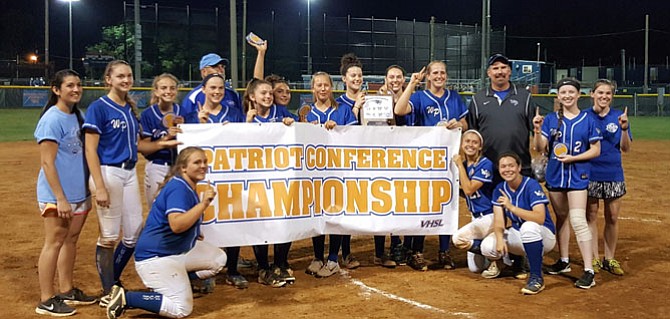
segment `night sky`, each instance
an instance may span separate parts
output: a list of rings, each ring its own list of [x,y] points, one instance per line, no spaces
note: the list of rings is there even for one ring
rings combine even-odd
[[[632,1],[628,0],[596,1],[563,0],[557,6],[554,1],[522,0],[495,1],[491,0],[491,25],[496,31],[506,27],[508,37],[506,51],[509,58],[535,60],[537,52],[537,42],[541,42],[541,58],[563,67],[587,65],[620,65],[620,50],[625,48],[628,58],[635,57],[638,63],[642,63],[644,56],[644,15],[650,13],[650,64],[665,64],[670,51],[670,21],[667,17],[670,12],[670,1],[660,0]],[[428,21],[433,15],[439,23],[446,22],[456,24],[481,25],[481,1],[413,1],[414,7],[407,6],[408,1],[365,1],[311,0],[312,15],[317,16],[325,12],[330,16],[368,17]],[[43,55],[44,43],[44,0],[28,0],[24,1],[3,1],[0,5],[0,60],[15,59],[17,54],[24,56],[36,50]],[[99,41],[102,26],[116,24],[122,20],[123,14],[122,0],[82,0],[73,3],[74,57],[82,57],[85,47]],[[68,53],[68,5],[64,1],[50,0],[50,57],[57,63],[57,67],[65,66]],[[279,12],[306,12],[306,0],[248,0],[249,12],[265,12],[272,10]],[[159,1],[159,5],[182,7],[188,4],[195,8],[228,7],[229,1],[224,0],[176,1]],[[238,13],[241,13],[241,0],[238,0]],[[155,2],[142,2],[151,5]]]

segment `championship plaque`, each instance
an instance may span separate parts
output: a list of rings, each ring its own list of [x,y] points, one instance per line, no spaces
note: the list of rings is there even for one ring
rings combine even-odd
[[[393,125],[394,116],[393,103],[393,95],[365,95],[365,102],[359,114],[361,125],[371,125],[382,126]]]

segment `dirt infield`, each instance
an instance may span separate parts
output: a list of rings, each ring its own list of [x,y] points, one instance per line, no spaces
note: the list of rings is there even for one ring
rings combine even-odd
[[[481,318],[501,317],[640,318],[664,317],[670,313],[670,306],[664,301],[670,284],[670,233],[666,229],[670,207],[670,192],[665,187],[670,178],[670,142],[635,141],[632,153],[623,155],[629,193],[624,200],[620,225],[620,237],[617,255],[627,273],[623,278],[602,272],[596,276],[597,285],[589,290],[575,289],[572,282],[582,271],[580,257],[573,237],[571,248],[573,271],[567,276],[545,276],[546,290],[537,296],[523,296],[518,292],[525,282],[509,277],[487,280],[467,270],[464,251],[453,252],[458,268],[453,271],[438,270],[421,273],[404,266],[389,270],[372,266],[373,244],[372,236],[356,236],[352,245],[353,253],[364,263],[361,268],[326,279],[318,279],[305,275],[303,271],[311,259],[311,241],[305,240],[295,243],[290,255],[297,279],[296,284],[286,288],[273,289],[256,283],[253,271],[242,272],[252,282],[249,289],[238,290],[224,284],[224,277],[219,277],[215,293],[196,298],[193,318]],[[33,312],[39,297],[37,262],[43,239],[43,224],[38,212],[35,196],[35,184],[39,167],[38,147],[32,142],[1,143],[0,162],[0,238],[5,238],[1,259],[0,318],[18,318],[39,317]],[[75,270],[75,278],[78,286],[88,293],[99,291],[99,280],[95,269],[94,256],[97,227],[96,214],[91,214],[79,241],[78,265]],[[131,262],[124,275],[124,284],[131,289],[143,288]],[[105,313],[97,306],[78,307],[78,318],[103,318]],[[437,258],[437,237],[427,238],[426,257],[433,260]],[[155,317],[139,310],[129,310],[123,318],[150,318]],[[461,201],[461,224],[469,218]],[[242,256],[249,258],[253,256],[250,248],[244,247]],[[558,252],[554,252],[545,258],[545,263],[553,262]],[[137,172],[144,172],[141,164]],[[603,221],[600,215],[601,235]]]

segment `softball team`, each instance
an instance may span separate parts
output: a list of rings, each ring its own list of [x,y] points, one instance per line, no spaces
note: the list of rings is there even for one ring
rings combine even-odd
[[[97,298],[88,296],[78,288],[74,287],[73,274],[79,235],[84,224],[91,206],[90,195],[86,186],[88,174],[84,158],[83,136],[81,130],[84,118],[78,107],[83,91],[79,75],[74,70],[61,70],[56,73],[52,82],[49,99],[41,113],[34,135],[39,145],[41,168],[36,184],[38,205],[43,218],[45,234],[44,245],[40,254],[38,264],[38,276],[40,287],[40,302],[35,309],[35,313],[54,316],[68,316],[77,313],[72,305],[85,305],[95,303]],[[57,271],[59,292],[57,295],[53,285]]]
[[[592,235],[586,219],[587,191],[590,175],[590,165],[589,161],[600,154],[600,142],[602,136],[593,119],[588,113],[579,109],[577,102],[579,98],[581,85],[575,78],[565,78],[557,83],[558,97],[561,107],[558,112],[552,113],[545,118],[537,113],[533,120],[535,133],[534,144],[536,150],[549,153],[549,159],[546,171],[546,184],[551,202],[556,214],[560,259],[547,270],[551,274],[567,273],[571,271],[568,254],[568,247],[570,235],[568,225],[572,225],[583,260],[584,274],[575,282],[576,288],[589,289],[595,285],[593,263],[593,256]]]
[[[455,91],[446,89],[447,79],[446,64],[441,61],[432,61],[418,73],[412,74],[410,82],[403,92],[395,106],[395,114],[401,116],[413,113],[416,118],[417,125],[424,126],[444,126],[448,129],[467,129],[466,116],[468,112],[467,108],[459,94]],[[409,264],[415,269],[422,271],[428,270],[427,264],[423,257],[423,251],[425,236],[412,236],[412,256]],[[454,269],[455,265],[449,253],[451,235],[439,235],[439,242],[438,267],[446,269]],[[425,91],[414,92],[414,88],[425,78],[427,82]]]
[[[591,160],[591,174],[588,189],[588,196],[587,217],[591,231],[594,237],[593,244],[593,260],[594,272],[603,269],[619,276],[623,275],[624,271],[619,262],[614,258],[618,236],[618,218],[621,208],[621,199],[626,193],[626,187],[620,153],[629,151],[632,143],[632,135],[627,115],[627,108],[621,111],[610,108],[616,87],[610,80],[601,79],[596,82],[591,93],[594,105],[588,112],[597,124],[603,136],[601,143],[601,151],[599,156]],[[605,223],[603,239],[605,247],[603,260],[599,260],[597,216],[600,200],[603,200]]]
[[[126,291],[121,285],[115,285],[112,290],[111,299],[106,309],[108,318],[118,318],[126,308],[134,308],[143,309],[170,318],[182,318],[189,315],[193,308],[193,298],[189,279],[204,279],[213,277],[222,270],[226,262],[226,255],[222,250],[201,239],[200,226],[202,216],[216,195],[214,188],[208,186],[202,195],[195,192],[197,183],[204,180],[207,172],[207,157],[202,149],[195,147],[188,147],[181,151],[160,189],[147,218],[146,225],[138,240],[135,255],[135,267],[143,282],[151,291]]]

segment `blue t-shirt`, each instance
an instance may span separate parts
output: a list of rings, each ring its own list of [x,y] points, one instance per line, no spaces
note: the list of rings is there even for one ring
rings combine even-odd
[[[483,183],[483,185],[474,193],[470,196],[465,197],[468,209],[474,217],[478,217],[492,213],[491,198],[492,200],[491,194],[493,186],[492,182],[493,164],[487,157],[480,157],[479,161],[471,165],[467,165],[467,161],[463,161],[466,167],[466,171],[469,178]]]
[[[128,160],[137,161],[137,148],[139,129],[139,124],[129,104],[122,106],[115,103],[107,96],[103,96],[90,104],[87,110],[86,117],[83,129],[94,132],[100,135],[99,143],[97,151],[101,165],[114,164],[120,163]]]
[[[165,115],[161,111],[158,105],[154,104],[143,111],[140,116],[140,122],[142,131],[141,134],[142,138],[151,138],[151,141],[159,140],[168,134],[168,129],[163,122]],[[148,160],[160,164],[166,163],[170,165],[175,161],[177,153],[175,148],[166,148],[144,156]],[[172,105],[173,112],[167,113],[175,116],[185,117],[183,110],[177,103]]]
[[[284,118],[295,118],[293,114],[289,112],[287,108],[282,106],[278,106],[274,104],[270,107],[270,110],[267,117],[263,117],[257,114],[254,118],[253,121],[257,123],[272,123],[277,122],[282,123]]]
[[[199,123],[197,114],[198,112],[198,103],[203,106],[205,103],[206,96],[202,91],[202,85],[200,84],[187,94],[181,105],[186,115],[187,123]],[[227,107],[236,108],[239,114],[243,114],[242,104],[239,96],[236,91],[228,88],[225,88],[223,100],[220,103],[224,109]],[[241,122],[245,122],[243,118]],[[238,122],[236,121],[229,121],[230,122]]]
[[[468,109],[460,96],[456,91],[450,90],[446,90],[442,97],[437,97],[428,90],[423,90],[412,94],[409,102],[416,117],[417,126],[435,126],[441,122],[453,119],[459,120],[465,117],[468,113]]]
[[[603,138],[601,141],[601,151],[599,156],[591,160],[591,172],[590,181],[624,182],[624,175],[621,156],[621,136],[624,132],[619,125],[618,117],[624,113],[619,110],[611,109],[603,118],[591,108],[588,113],[593,119],[602,134]],[[632,141],[632,135],[629,122],[629,128],[627,133]]]
[[[348,107],[352,114],[353,114],[353,108],[355,104],[356,101],[351,99],[347,97],[345,92],[345,94],[340,95],[336,100],[338,104],[338,108],[340,107],[344,107],[344,106]],[[354,125],[360,125],[360,122],[356,121],[358,122]]]
[[[182,254],[187,252],[193,248],[199,235],[202,217],[193,225],[187,230],[178,234],[173,232],[169,224],[168,215],[173,213],[180,214],[188,211],[200,202],[197,194],[183,178],[179,176],[175,176],[162,188],[155,200],[147,217],[145,226],[140,235],[135,250],[135,260],[140,261],[155,257],[162,257]]]
[[[532,211],[534,206],[539,205],[543,205],[545,209],[545,217],[543,226],[555,233],[555,227],[550,215],[547,205],[549,202],[540,184],[534,179],[524,176],[523,179],[516,191],[512,191],[507,182],[503,182],[497,185],[492,194],[493,199],[491,203],[496,206],[501,207],[501,204],[497,202],[498,197],[500,197],[502,192],[504,192],[510,200],[511,204],[522,209]],[[505,215],[512,223],[512,227],[518,231],[525,220],[503,208]]]
[[[78,203],[84,201],[87,197],[87,185],[86,174],[87,170],[84,158],[83,144],[80,135],[80,126],[76,114],[68,114],[63,112],[55,106],[51,106],[45,113],[38,122],[34,134],[34,136],[38,143],[45,141],[52,141],[58,143],[58,148],[55,160],[55,165],[61,186],[69,203]],[[38,176],[37,185],[37,198],[38,202],[47,203],[56,203],[56,198],[47,180],[43,169],[41,169]]]
[[[498,100],[500,105],[502,105],[502,101],[507,97],[511,89],[511,87],[506,90],[501,91],[497,91],[492,89],[493,94]]]
[[[563,117],[561,127],[558,129],[558,113],[556,112],[547,115],[542,126],[542,135],[548,140],[549,158],[545,177],[548,186],[555,188],[565,188],[581,190],[587,188],[590,177],[590,165],[589,161],[580,161],[567,164],[559,162],[557,159],[557,155],[568,154],[574,156],[584,153],[589,149],[591,143],[601,140],[602,136],[591,116],[585,111],[581,111],[575,118],[571,119]]]
[[[331,120],[335,121],[337,125],[352,125],[358,123],[358,122],[353,113],[349,107],[339,106],[336,108],[330,107],[324,112],[320,111],[314,104],[312,104],[310,113],[308,113],[306,118],[308,122],[312,122],[316,121],[320,124],[324,124],[326,121]]]
[[[299,121],[299,117],[298,115],[293,113],[289,111],[288,107],[286,105],[276,104],[275,105],[279,108],[284,108],[286,111],[296,122]]]

